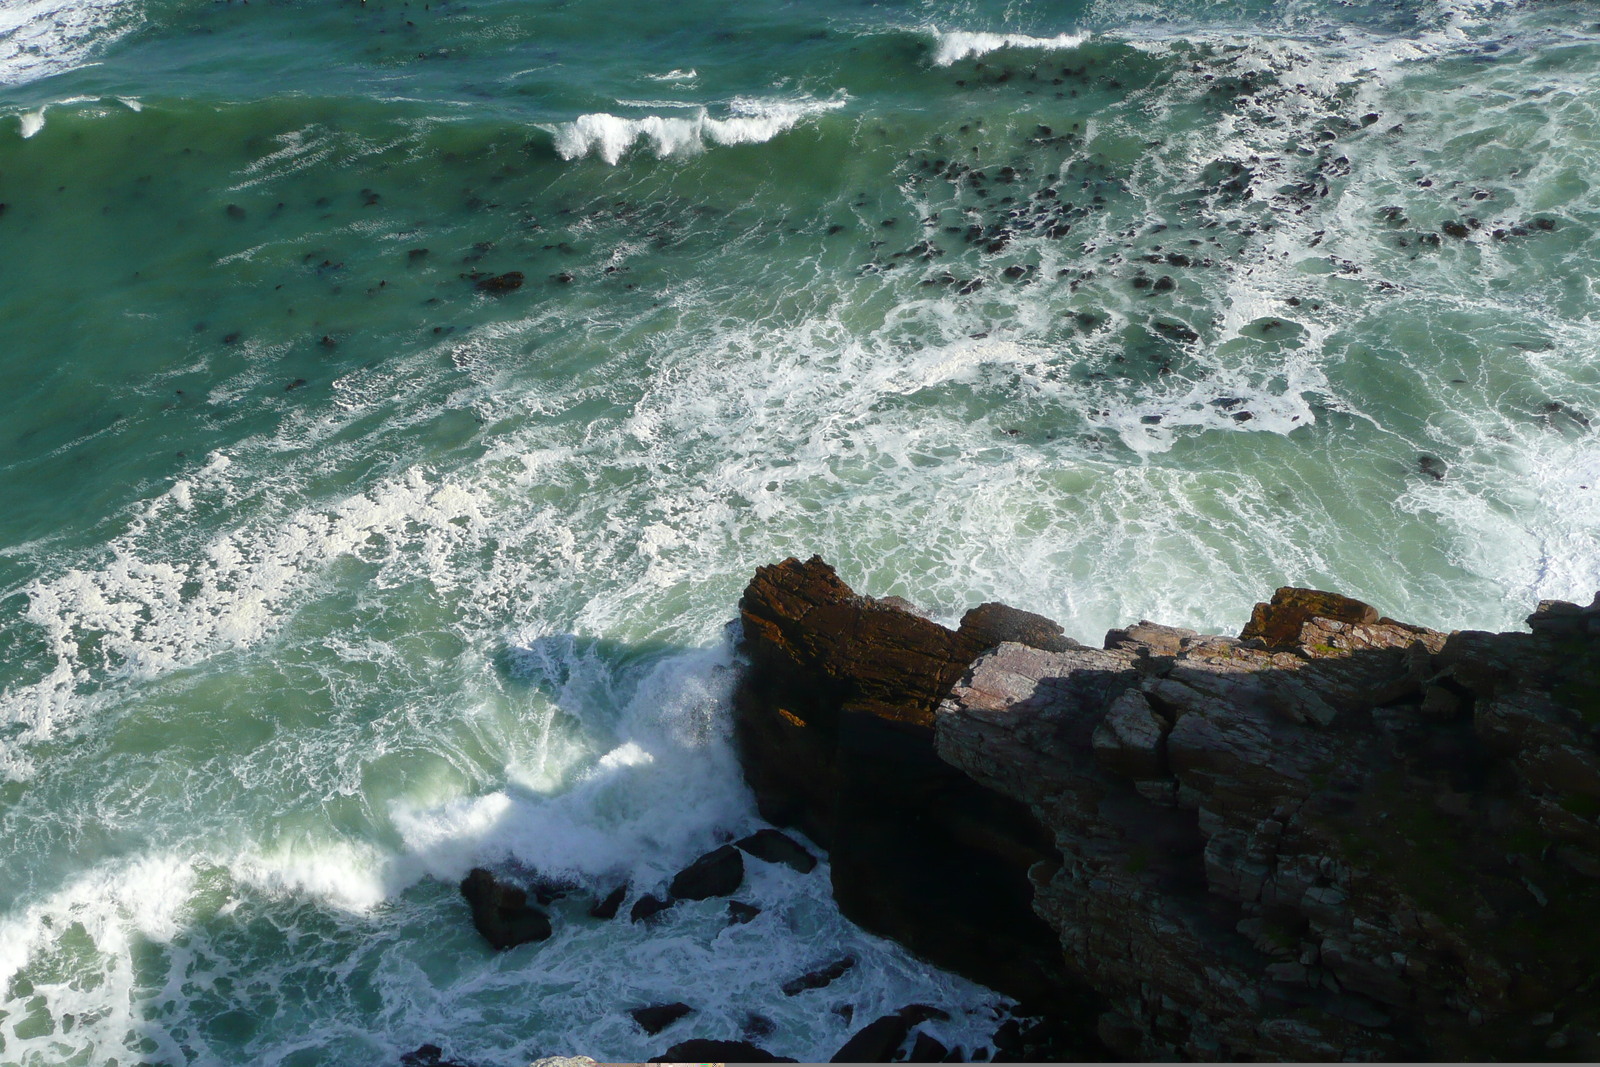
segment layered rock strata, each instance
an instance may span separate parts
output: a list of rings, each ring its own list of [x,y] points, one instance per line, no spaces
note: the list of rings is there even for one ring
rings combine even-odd
[[[769,820],[797,824],[832,850],[834,887],[844,913],[939,963],[1004,990],[995,974],[1030,979],[1033,1001],[1071,1018],[1093,1010],[1092,1031],[1110,1050],[1136,1059],[1595,1059],[1600,1051],[1600,605],[1541,604],[1528,633],[1438,632],[1384,618],[1372,607],[1339,595],[1287,588],[1259,607],[1239,639],[1144,623],[1110,632],[1100,650],[1078,646],[1036,615],[1000,634],[965,625],[953,632],[900,605],[855,596],[820,559],[762,569],[740,605],[751,668],[737,699],[736,726],[747,775]],[[955,894],[942,884],[955,866],[967,872]]]

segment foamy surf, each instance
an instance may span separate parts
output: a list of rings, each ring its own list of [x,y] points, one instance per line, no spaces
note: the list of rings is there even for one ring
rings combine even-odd
[[[21,84],[66,71],[86,63],[94,49],[105,45],[131,28],[141,11],[137,0],[15,0],[0,6],[0,86]]]
[[[636,145],[645,144],[658,159],[698,154],[711,144],[724,146],[765,143],[812,116],[844,107],[846,102],[842,96],[828,101],[797,101],[736,98],[727,105],[727,117],[718,118],[702,107],[694,116],[682,117],[653,115],[631,118],[604,113],[586,114],[569,123],[543,127],[554,136],[554,148],[562,159],[570,160],[593,155],[614,166]]]
[[[949,66],[961,60],[980,56],[1002,49],[1024,49],[1054,51],[1077,48],[1089,39],[1088,33],[1064,33],[1051,37],[1040,37],[1023,34],[1007,34],[987,32],[955,31],[941,32],[934,29],[935,45],[933,63],[937,66]]]

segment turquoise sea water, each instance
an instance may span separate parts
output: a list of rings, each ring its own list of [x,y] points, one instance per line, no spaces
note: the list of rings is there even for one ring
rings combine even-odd
[[[754,566],[820,551],[860,590],[910,597],[946,621],[990,598],[1045,613],[1085,640],[1138,617],[1231,631],[1280,583],[1334,588],[1433,627],[1513,628],[1541,596],[1586,600],[1600,585],[1600,301],[1600,13],[1582,1],[1255,2],[586,4],[519,0],[5,0],[0,5],[0,1007],[0,1064],[388,1064],[425,1041],[487,1066],[561,1052],[637,1060],[687,1036],[740,1037],[802,1060],[826,1059],[860,1022],[918,999],[953,1011],[939,1036],[970,1050],[984,1044],[1000,999],[850,928],[829,903],[826,878],[750,863],[755,922],[727,928],[721,901],[681,906],[658,928],[589,920],[581,893],[555,904],[556,938],[496,956],[474,934],[453,883],[478,862],[644,893],[720,839],[758,825],[727,742],[726,700],[735,666],[723,629]],[[829,988],[785,998],[780,982],[850,951],[861,965]],[[679,999],[699,1012],[656,1039],[641,1034],[625,1009]],[[498,293],[477,284],[516,271],[522,286]]]

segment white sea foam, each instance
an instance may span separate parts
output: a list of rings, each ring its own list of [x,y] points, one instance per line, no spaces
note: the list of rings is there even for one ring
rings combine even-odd
[[[702,107],[692,117],[621,117],[605,113],[586,114],[571,122],[543,127],[553,134],[556,152],[565,160],[594,155],[615,166],[627,151],[642,142],[659,158],[697,154],[709,144],[722,145],[764,143],[815,115],[844,107],[847,100],[842,96],[829,100],[768,100],[742,97],[733,99],[726,107],[727,117],[718,118]]]
[[[0,7],[0,85],[15,85],[30,82],[83,65],[94,51],[135,26],[142,8],[140,0],[11,0]]]
[[[1022,34],[962,31],[932,31],[936,41],[933,60],[936,66],[949,66],[963,59],[980,56],[1002,49],[1060,50],[1077,48],[1089,39],[1088,33],[1064,33],[1051,37],[1039,37]]]

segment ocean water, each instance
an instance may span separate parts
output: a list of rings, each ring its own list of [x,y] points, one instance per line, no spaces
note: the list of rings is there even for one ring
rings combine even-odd
[[[0,1064],[390,1064],[425,1041],[487,1067],[563,1052],[635,1061],[687,1036],[757,1038],[777,1054],[824,1061],[860,1023],[915,1000],[951,1011],[933,1033],[970,1051],[985,1045],[1004,1000],[850,927],[830,904],[825,865],[806,877],[753,860],[742,896],[764,912],[730,928],[720,900],[679,906],[656,928],[588,919],[582,892],[554,904],[555,938],[496,956],[474,934],[454,884],[474,863],[642,894],[721,839],[760,826],[729,745],[727,701],[737,667],[725,628],[756,565],[820,551],[861,591],[909,597],[946,621],[991,598],[1055,617],[1080,639],[1139,618],[1231,631],[1280,583],[1335,588],[1432,627],[1514,628],[1540,597],[1587,600],[1600,585],[1600,239],[1600,11],[1584,0],[1192,0],[576,3],[561,0],[0,0]],[[848,952],[862,962],[831,987],[785,998],[781,982]],[[625,1009],[676,999],[698,1014],[649,1039]],[[498,293],[476,283],[515,270],[524,284]]]

